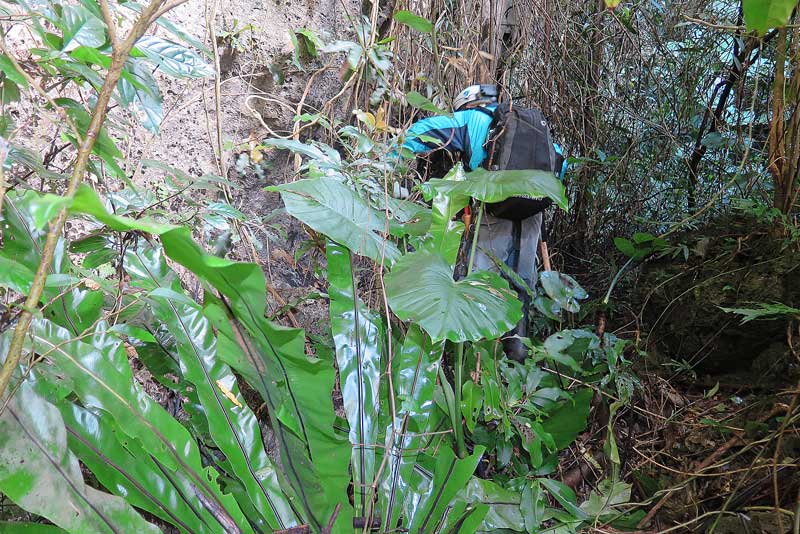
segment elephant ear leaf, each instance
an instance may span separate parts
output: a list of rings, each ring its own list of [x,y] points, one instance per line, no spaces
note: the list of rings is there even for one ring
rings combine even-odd
[[[549,198],[558,206],[565,211],[569,208],[565,187],[553,172],[538,170],[513,170],[491,171],[480,168],[465,174],[465,179],[461,180],[443,179],[432,179],[421,186],[426,198],[432,197],[437,192],[446,194],[456,198],[473,198],[484,202],[493,203],[502,201],[514,196],[526,196],[534,198]]]
[[[91,488],[84,483],[79,463],[67,446],[66,430],[59,411],[35,392],[30,382],[23,382],[0,416],[0,491],[25,510],[42,516],[68,531],[86,533],[138,532],[157,534],[159,529],[146,521],[121,498]]]
[[[385,278],[388,301],[395,314],[401,319],[416,322],[436,341],[447,339],[453,342],[476,341],[485,338],[495,338],[510,330],[522,317],[521,303],[510,289],[506,281],[495,273],[484,271],[475,272],[460,281],[453,281],[452,270],[445,260],[438,254],[423,251],[404,255]]]
[[[384,214],[371,206],[351,188],[339,181],[332,178],[316,178],[302,180],[277,186],[268,187],[267,190],[280,192],[287,211],[293,216],[316,231],[345,246],[354,253],[368,257],[378,263],[392,264],[400,255],[399,249],[382,235],[390,226]]]

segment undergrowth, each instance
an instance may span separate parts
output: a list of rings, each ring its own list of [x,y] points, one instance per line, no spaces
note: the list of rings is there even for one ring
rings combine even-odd
[[[4,5],[4,36],[23,27],[31,45],[24,60],[3,44],[0,65],[4,110],[26,107],[56,129],[50,152],[39,154],[9,111],[2,118],[0,286],[4,300],[0,318],[0,493],[30,515],[27,527],[62,532],[149,532],[224,533],[289,532],[540,533],[609,532],[644,527],[691,479],[702,476],[748,433],[774,445],[771,462],[762,462],[769,449],[746,445],[736,454],[751,461],[753,470],[771,469],[776,513],[798,519],[799,512],[783,510],[779,486],[797,462],[780,457],[783,437],[796,428],[798,394],[746,427],[730,417],[735,396],[719,401],[719,383],[688,404],[656,378],[632,370],[645,354],[635,342],[606,329],[613,290],[628,266],[656,257],[688,260],[689,247],[667,240],[673,230],[635,233],[613,240],[627,261],[593,301],[573,276],[548,269],[529,293],[536,311],[525,363],[507,361],[499,341],[523,316],[513,274],[473,270],[471,253],[479,235],[460,212],[521,193],[550,198],[565,213],[575,196],[549,172],[464,170],[457,164],[442,178],[422,177],[402,146],[403,127],[419,113],[447,113],[452,85],[460,76],[503,73],[515,51],[504,40],[462,31],[450,5],[429,19],[401,8],[382,16],[376,2],[352,23],[352,40],[336,40],[304,28],[292,32],[293,53],[268,68],[276,80],[317,67],[309,79],[341,60],[342,88],[320,111],[299,106],[291,134],[244,142],[234,165],[267,175],[281,154],[292,152],[293,179],[270,187],[310,236],[301,254],[319,253],[318,274],[325,279],[329,320],[323,337],[268,319],[267,285],[261,264],[227,259],[231,247],[251,245],[248,216],[230,203],[236,184],[218,175],[194,177],[161,161],[127,159],[119,133],[132,122],[156,134],[165,115],[157,76],[219,79],[217,47],[205,47],[161,16],[181,2],[19,2]],[[655,445],[674,421],[696,421],[728,440],[673,484],[653,476]],[[797,317],[797,308],[781,302],[729,309],[748,320]],[[572,177],[617,162],[596,150],[572,159]],[[733,491],[718,515],[703,511],[665,531],[717,521],[736,503]],[[130,179],[130,168],[159,174],[159,188],[145,188]],[[218,34],[240,50],[247,26]],[[452,53],[467,42],[481,50],[472,63]],[[775,187],[796,195],[785,168],[775,175]],[[770,216],[792,229],[791,213],[779,206]],[[177,400],[178,407],[154,400],[153,389]],[[143,366],[152,378],[146,384],[134,370]]]

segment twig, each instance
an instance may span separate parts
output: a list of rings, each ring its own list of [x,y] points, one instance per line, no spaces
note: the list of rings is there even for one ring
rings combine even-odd
[[[0,35],[0,50],[12,63],[19,74],[23,76],[30,86],[34,88],[37,93],[49,104],[58,115],[60,119],[64,121],[70,128],[75,136],[77,144],[82,144],[84,141],[80,131],[64,109],[64,108],[55,103],[54,99],[42,88],[38,81],[25,71],[17,60],[6,48],[4,36]]]
[[[167,3],[159,9],[151,16],[149,21],[148,26],[153,23],[159,18],[167,12],[184,3],[189,0],[174,0]]]
[[[100,0],[100,6],[104,22],[106,23],[109,39],[113,50],[114,48],[119,46],[119,41],[116,32],[116,26],[114,23],[110,8],[108,4],[108,0]]]
[[[739,444],[745,431],[741,431],[717,449],[703,461],[698,464],[692,471],[697,472],[702,471],[711,465],[731,448]],[[674,493],[674,490],[669,490],[653,507],[641,521],[637,524],[637,528],[642,528],[651,522],[660,509],[664,506]],[[765,416],[758,420],[762,423],[781,413],[786,410],[786,405],[777,405]]]
[[[331,534],[334,524],[339,514],[341,507],[341,503],[337,503],[337,504],[326,527],[322,530],[322,534]]]
[[[548,246],[546,241],[540,241],[540,250],[542,258],[543,266],[543,270],[547,272],[552,270],[549,252],[548,250]]]
[[[772,476],[773,480],[773,486],[774,506],[779,532],[784,532],[782,515],[780,513],[780,497],[778,475],[778,467],[784,434],[789,423],[800,400],[800,384],[798,384],[798,391],[793,397],[785,418],[783,419],[782,424],[778,432],[773,456],[772,460],[773,470]]]

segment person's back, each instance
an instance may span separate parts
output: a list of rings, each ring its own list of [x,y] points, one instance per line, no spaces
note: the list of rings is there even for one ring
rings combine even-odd
[[[494,120],[494,111],[497,107],[497,88],[491,85],[473,85],[463,90],[454,101],[455,112],[451,115],[434,116],[417,121],[409,129],[403,146],[417,154],[440,150],[460,153],[462,162],[468,171],[476,169],[485,163],[487,158],[487,143]],[[521,277],[530,288],[535,286],[537,273],[536,264],[538,244],[541,234],[543,215],[541,211],[513,220],[484,213],[478,233],[478,247],[474,260],[474,268],[500,272],[494,258],[504,263]],[[527,350],[518,338],[527,336],[528,311],[530,300],[524,288],[516,287],[518,294],[523,303],[524,318],[503,342],[506,353],[510,358],[520,361],[527,356]],[[557,170],[563,177],[564,167]],[[555,144],[554,149],[560,154],[560,148]]]

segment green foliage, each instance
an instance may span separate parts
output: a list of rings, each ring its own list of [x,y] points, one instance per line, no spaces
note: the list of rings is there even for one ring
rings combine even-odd
[[[580,309],[579,301],[588,298],[588,294],[573,278],[568,275],[552,271],[546,271],[541,273],[539,277],[543,288],[546,294],[559,308],[572,313],[577,313]]]
[[[156,533],[159,529],[146,523],[123,499],[98,491],[84,483],[77,459],[67,447],[67,436],[61,416],[56,408],[35,392],[33,383],[24,383],[8,401],[0,419],[0,490],[22,508],[46,517],[57,525],[71,532],[102,533],[134,529],[138,532]]]
[[[776,302],[777,303],[757,303],[755,308],[732,308],[720,307],[723,311],[743,316],[741,320],[742,324],[755,320],[773,320],[787,318],[795,318],[800,317],[800,309]]]
[[[405,94],[406,101],[409,105],[420,110],[439,115],[445,115],[448,113],[439,107],[430,100],[421,94],[415,91]]]
[[[164,74],[178,78],[199,78],[213,76],[214,72],[211,66],[192,50],[177,43],[151,36],[147,36],[140,39],[136,44],[135,50],[141,53],[151,61]]]
[[[394,13],[393,17],[395,21],[408,26],[422,33],[432,33],[434,29],[434,25],[429,21],[409,11],[402,10]]]
[[[268,188],[271,190],[280,191],[288,212],[315,230],[349,247],[353,252],[367,257],[378,263],[384,262],[391,265],[399,258],[400,253],[396,246],[382,237],[380,233],[389,230],[389,223],[383,213],[373,208],[353,190],[336,179],[321,177],[293,182]]]
[[[796,0],[743,0],[742,5],[743,7],[744,17],[748,30],[753,30],[759,33],[764,34],[771,28],[781,27],[786,25],[793,11],[797,5]]]
[[[420,187],[429,201],[437,193],[449,195],[455,199],[470,198],[491,203],[499,202],[513,196],[527,195],[533,198],[549,198],[562,209],[567,210],[568,203],[564,186],[552,172],[533,170],[523,170],[489,171],[481,168],[465,174],[465,179],[456,181],[447,179],[431,179]]]
[[[633,235],[632,240],[620,237],[614,238],[614,244],[625,255],[635,260],[640,260],[655,252],[663,250],[667,247],[667,242],[663,239],[644,232],[638,232]]]
[[[446,339],[454,342],[475,341],[485,338],[493,339],[498,337],[512,328],[522,316],[521,305],[502,278],[495,273],[484,271],[476,272],[459,281],[453,281],[452,269],[441,256],[423,251],[404,255],[385,277],[388,303],[400,319],[416,322],[436,341]]]
[[[326,245],[332,344],[315,339],[308,354],[305,333],[267,320],[266,280],[260,265],[230,261],[208,253],[179,215],[159,205],[194,188],[213,189],[226,181],[214,176],[193,177],[158,161],[142,161],[140,166],[166,175],[154,192],[129,186],[102,197],[85,184],[70,198],[14,185],[3,198],[0,286],[14,296],[27,294],[36,277],[48,224],[64,208],[81,237],[59,237],[45,289],[23,347],[26,365],[17,368],[0,419],[0,491],[25,510],[45,517],[68,532],[158,532],[154,519],[183,533],[267,532],[305,525],[318,534],[332,521],[332,533],[353,533],[353,518],[380,519],[381,531],[440,532],[537,532],[544,525],[567,532],[611,513],[628,495],[624,484],[603,485],[581,506],[570,489],[550,478],[560,454],[586,427],[593,388],[563,385],[563,367],[594,388],[615,388],[626,371],[621,343],[607,333],[602,342],[586,329],[563,331],[530,344],[532,358],[523,365],[506,361],[499,351],[499,338],[521,319],[521,304],[501,276],[481,270],[457,281],[452,277],[465,226],[453,217],[471,201],[494,202],[519,194],[550,198],[565,210],[568,204],[565,188],[555,177],[539,171],[471,172],[456,167],[444,178],[420,186],[431,206],[417,201],[397,147],[382,111],[357,111],[358,126],[337,124],[318,115],[297,118],[322,124],[336,139],[338,150],[318,141],[268,140],[255,150],[287,149],[303,156],[303,179],[276,187],[290,213],[317,233],[313,242]],[[74,5],[46,4],[40,20],[25,21],[43,45],[33,52],[36,66],[69,89],[54,100],[83,134],[92,120],[92,99],[71,99],[72,90],[97,91],[111,62],[110,38],[97,3],[89,0]],[[115,89],[114,102],[156,134],[165,114],[154,72],[178,78],[212,77],[207,50],[167,20],[157,21],[169,34],[199,50],[153,35],[139,39]],[[305,28],[292,33],[297,68],[326,54],[344,53],[350,75],[373,86],[372,105],[388,97],[392,54],[386,42],[374,41],[368,21],[356,25],[357,41],[330,41]],[[128,180],[116,128],[119,117],[112,117],[95,142],[89,169],[95,176]],[[541,300],[557,318],[561,310],[576,313],[586,294],[572,278],[554,272],[542,278]],[[205,228],[226,229],[229,221],[246,222],[246,215],[224,201],[198,202],[183,196]],[[6,167],[16,164],[43,179],[61,179],[39,155],[11,143]],[[182,402],[180,418],[157,402],[135,377],[140,364]],[[436,45],[435,24],[403,10],[393,17]],[[28,85],[8,57],[0,58],[4,92]],[[442,114],[432,100],[412,91],[404,96],[410,107]],[[377,273],[386,301],[365,291],[364,272]],[[480,462],[491,462],[503,473],[494,482],[474,476]],[[448,380],[446,341],[458,343],[454,380]],[[112,16],[125,17],[142,7],[130,2],[113,8]],[[278,451],[265,449],[262,422],[267,420]],[[81,137],[68,129],[63,134],[73,155]],[[0,357],[5,358],[12,329],[0,333]],[[345,418],[338,417],[331,398],[341,391]],[[462,415],[471,453],[465,453]],[[78,462],[93,474],[85,479]]]
[[[328,242],[327,247],[331,329],[336,350],[340,387],[344,401],[345,414],[350,428],[349,439],[353,446],[351,461],[356,508],[356,513],[365,518],[369,512],[370,493],[369,488],[376,475],[376,450],[368,445],[378,442],[380,397],[380,380],[385,339],[380,318],[375,316],[357,296],[357,281],[354,277],[350,253],[343,247],[333,242]]]

